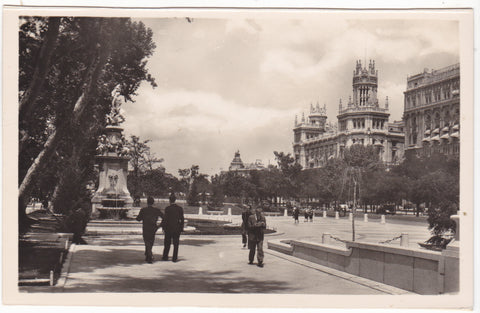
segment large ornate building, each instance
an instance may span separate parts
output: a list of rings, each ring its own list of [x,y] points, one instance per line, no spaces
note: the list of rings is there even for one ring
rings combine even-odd
[[[433,153],[442,153],[446,155],[459,155],[459,130],[460,126],[459,122],[460,104],[460,67],[458,63],[441,69],[429,71],[426,70],[422,73],[411,76],[407,78],[407,88],[404,94],[404,113],[405,127],[406,153],[416,153],[429,156]]]
[[[387,164],[395,164],[403,160],[404,139],[403,121],[389,123],[388,97],[386,98],[384,107],[380,107],[377,97],[378,77],[378,72],[375,68],[375,62],[371,60],[367,68],[362,68],[361,61],[357,61],[353,76],[353,98],[349,97],[348,103],[344,106],[340,100],[337,118],[337,127],[327,123],[326,107],[320,108],[318,102],[315,107],[311,104],[310,113],[306,119],[304,115],[299,123],[295,117],[293,149],[296,161],[304,168],[314,168],[323,166],[329,158],[342,157],[344,148],[355,144],[372,145],[377,149],[380,159]]]
[[[240,156],[240,152],[237,150],[235,153],[234,157],[230,164],[229,168],[229,172],[234,172],[241,175],[245,176],[249,175],[251,171],[260,170],[264,170],[265,166],[262,164],[261,160],[257,159],[254,163],[246,163],[246,164],[242,161]]]

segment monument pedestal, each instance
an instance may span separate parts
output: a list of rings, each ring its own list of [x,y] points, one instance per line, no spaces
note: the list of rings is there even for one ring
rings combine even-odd
[[[122,128],[115,126],[106,126],[106,135],[100,137],[99,148],[100,155],[96,155],[96,160],[99,170],[99,186],[92,199],[92,216],[99,217],[108,211],[112,212],[114,216],[119,215],[118,217],[126,216],[126,211],[133,206],[133,200],[127,188],[127,181],[129,157],[124,156],[128,151],[125,146],[125,140],[122,136]]]

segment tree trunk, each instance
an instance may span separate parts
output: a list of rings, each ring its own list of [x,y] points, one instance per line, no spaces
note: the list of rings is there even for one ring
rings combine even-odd
[[[97,81],[110,53],[109,39],[105,41],[105,46],[98,45],[99,56],[93,60],[87,73],[83,87],[83,92],[76,102],[70,119],[61,124],[66,127],[72,123],[78,123],[82,113],[88,104],[89,95],[91,95],[93,90],[94,85]],[[33,179],[48,162],[52,153],[54,153],[57,147],[63,127],[60,126],[58,130],[57,128],[48,138],[44,148],[39,154],[28,170],[19,188],[19,199],[23,199],[24,203],[28,199],[34,181]],[[25,212],[25,207],[20,213],[21,217]]]
[[[24,202],[27,202],[28,197],[30,190],[33,185],[33,179],[37,173],[41,170],[52,154],[60,137],[59,133],[56,129],[49,137],[44,146],[44,148],[39,154],[29,168],[19,188],[19,198],[23,199]]]
[[[41,90],[47,74],[50,67],[51,59],[57,43],[57,39],[59,31],[60,17],[50,17],[48,20],[48,29],[44,41],[40,50],[38,60],[29,86],[21,98],[19,105],[19,115],[21,120],[28,120],[35,104],[38,99],[38,96]],[[22,152],[25,148],[26,143],[29,138],[29,134],[27,132],[23,132],[19,145],[19,151]]]
[[[43,42],[32,78],[31,83],[20,101],[19,108],[20,115],[26,118],[29,114],[37,99],[45,79],[44,80],[49,68],[52,55],[57,43],[57,39],[59,31],[60,19],[59,17],[48,17],[48,29]]]

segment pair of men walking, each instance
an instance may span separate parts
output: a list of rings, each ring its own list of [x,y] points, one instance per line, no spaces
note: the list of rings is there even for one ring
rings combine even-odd
[[[155,234],[158,228],[162,227],[165,235],[164,240],[164,247],[162,260],[167,262],[172,240],[173,240],[174,249],[172,259],[173,262],[177,262],[178,258],[179,241],[180,235],[184,227],[184,216],[182,207],[175,204],[176,198],[174,194],[172,193],[169,198],[170,205],[165,209],[165,213],[164,215],[160,209],[153,207],[154,200],[153,197],[147,197],[147,207],[141,209],[139,214],[136,219],[143,222],[143,237],[145,245],[145,252],[146,262],[153,263],[153,256],[152,249],[155,238]],[[157,224],[159,216],[162,220],[159,226]]]
[[[242,228],[242,240],[245,248],[245,232],[248,236],[249,260],[249,264],[253,264],[255,254],[257,249],[257,258],[258,262],[256,266],[263,267],[264,254],[263,249],[264,233],[264,229],[266,229],[266,221],[264,216],[262,213],[262,209],[263,208],[259,207],[252,213],[250,205],[242,215],[242,221],[243,219]]]

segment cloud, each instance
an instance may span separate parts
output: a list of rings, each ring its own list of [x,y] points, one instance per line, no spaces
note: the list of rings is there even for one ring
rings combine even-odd
[[[438,68],[458,62],[459,54],[458,24],[454,21],[426,20],[347,19],[343,16],[331,13],[306,15],[301,19],[289,19],[282,17],[235,19],[195,18],[191,24],[182,18],[144,19],[144,23],[153,30],[157,49],[148,62],[148,67],[160,87],[155,89],[143,83],[139,89],[136,103],[125,105],[127,120],[125,124],[126,132],[150,139],[152,148],[160,157],[164,157],[167,170],[175,174],[177,169],[197,163],[209,174],[217,173],[220,167],[227,168],[236,149],[240,149],[244,160],[252,162],[256,159],[273,160],[273,150],[291,152],[292,126],[295,115],[307,110],[311,102],[326,104],[329,121],[335,122],[340,97],[345,104],[352,92],[352,73],[357,59],[374,59],[379,73],[379,100],[382,105],[389,96],[391,121],[401,119],[403,112],[403,97],[407,76],[421,72],[425,68]]]
[[[125,124],[125,133],[130,134],[138,134],[143,139],[150,139],[152,147],[157,147],[156,153],[165,159],[165,166],[171,164],[177,168],[187,167],[199,160],[204,161],[203,167],[210,169],[219,168],[219,160],[214,157],[218,155],[233,155],[234,150],[242,148],[247,152],[249,147],[254,147],[260,136],[264,138],[268,128],[270,133],[278,133],[278,121],[293,121],[294,109],[278,109],[274,107],[249,107],[227,100],[216,94],[197,91],[180,90],[149,90],[143,92],[140,99],[133,105],[125,105],[127,120]],[[268,147],[270,154],[273,147],[282,147],[283,137],[277,145],[273,142]],[[290,134],[289,124],[280,130],[280,133]],[[258,158],[252,150],[252,158]],[[267,154],[262,150],[263,155]]]

